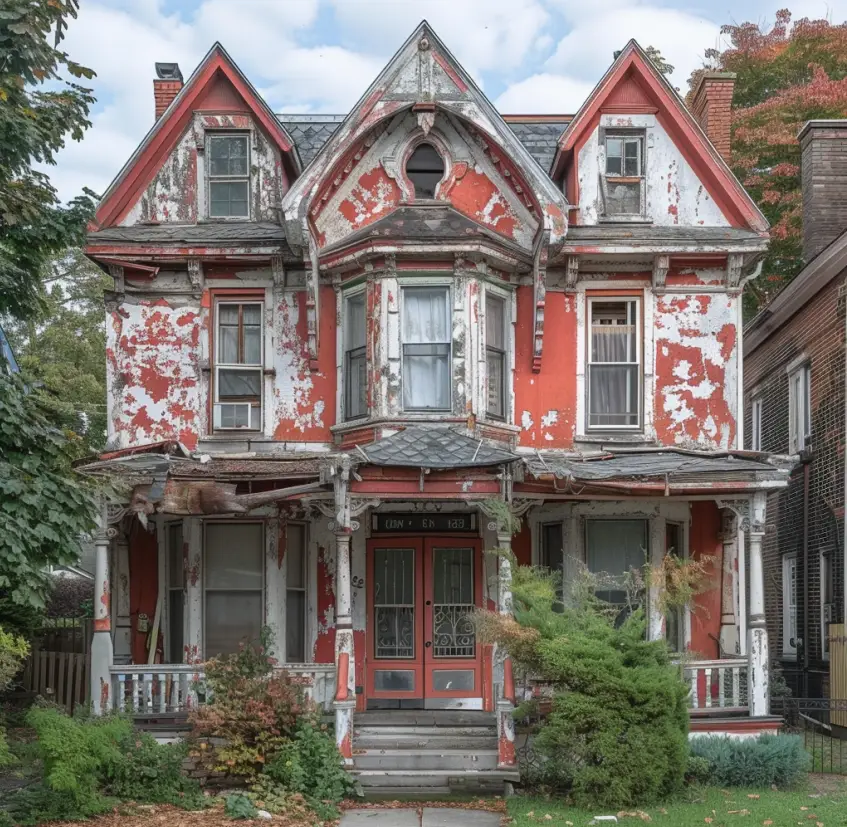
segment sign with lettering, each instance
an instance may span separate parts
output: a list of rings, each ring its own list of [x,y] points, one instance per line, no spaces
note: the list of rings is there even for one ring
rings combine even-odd
[[[475,532],[477,528],[477,514],[473,512],[467,513],[417,513],[411,514],[389,513],[376,513],[372,515],[372,528],[374,532],[411,533],[424,533],[428,532],[445,533],[460,533]]]

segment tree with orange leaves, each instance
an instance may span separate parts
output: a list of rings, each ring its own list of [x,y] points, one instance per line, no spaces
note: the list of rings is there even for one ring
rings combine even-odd
[[[694,72],[688,82],[692,90],[702,72],[715,70],[737,73],[733,106],[732,139],[732,168],[772,225],[771,244],[760,277],[748,286],[744,307],[748,316],[754,314],[803,268],[799,130],[808,119],[847,118],[847,23],[832,25],[828,21],[803,19],[792,23],[790,10],[778,11],[775,22],[769,31],[754,23],[722,26],[722,33],[731,44],[723,50],[707,49],[705,67]]]

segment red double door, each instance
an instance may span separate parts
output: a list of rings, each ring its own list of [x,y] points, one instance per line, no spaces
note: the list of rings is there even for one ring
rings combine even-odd
[[[416,538],[381,538],[368,541],[366,701],[369,708],[438,708],[457,706],[469,709],[482,708],[481,646],[478,642],[472,615],[483,604],[481,543],[478,539],[449,537]]]

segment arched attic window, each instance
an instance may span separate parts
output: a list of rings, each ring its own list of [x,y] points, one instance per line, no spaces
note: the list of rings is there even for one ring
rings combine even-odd
[[[413,151],[406,164],[406,174],[414,187],[416,199],[433,199],[438,184],[444,176],[445,166],[442,157],[430,143],[422,143]]]

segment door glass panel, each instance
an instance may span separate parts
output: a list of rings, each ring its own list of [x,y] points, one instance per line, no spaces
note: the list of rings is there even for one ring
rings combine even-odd
[[[410,659],[415,657],[415,549],[374,549],[374,576],[375,654],[377,658]]]
[[[474,670],[438,670],[433,672],[433,691],[463,691],[474,692]]]
[[[415,675],[414,671],[408,670],[376,670],[374,673],[374,689],[377,691],[393,691],[412,692],[415,688]]]
[[[433,657],[463,658],[475,656],[475,630],[471,616],[475,608],[474,593],[473,550],[468,548],[435,548],[432,555],[433,567]]]

